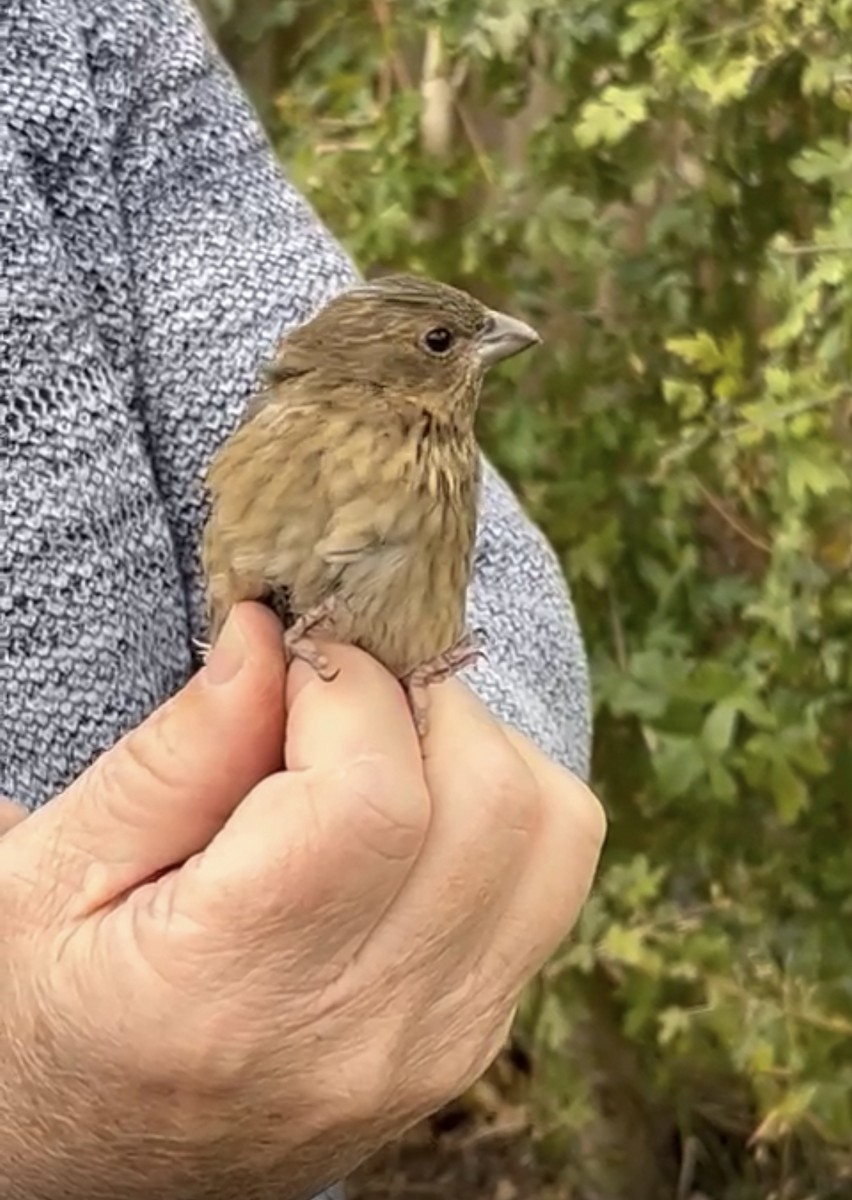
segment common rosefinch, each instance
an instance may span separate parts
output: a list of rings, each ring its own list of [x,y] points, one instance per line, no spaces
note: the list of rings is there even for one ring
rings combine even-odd
[[[429,280],[395,274],[360,285],[335,298],[306,323],[283,338],[242,423],[216,454],[207,477],[212,505],[203,543],[211,638],[215,638],[235,601],[264,598],[284,618],[286,654],[308,661],[324,679],[333,678],[327,660],[310,639],[311,633],[358,645],[379,660],[405,686],[419,732],[425,731],[425,685],[440,681],[471,662],[479,650],[465,627],[465,601],[472,565],[480,468],[473,423],[485,369],[541,340],[528,324],[490,309],[460,290]]]

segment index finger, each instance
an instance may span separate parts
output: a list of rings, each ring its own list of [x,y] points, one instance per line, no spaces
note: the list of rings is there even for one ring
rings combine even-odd
[[[390,759],[407,776],[411,773],[422,779],[422,761],[419,741],[404,692],[392,675],[368,654],[350,645],[324,644],[322,650],[338,673],[332,681],[323,681],[311,667],[297,659],[289,669],[287,685],[287,723],[284,754],[286,769],[298,771],[313,768],[335,768],[366,755]]]
[[[257,945],[258,930],[287,931],[282,944],[304,972],[315,959],[327,967],[334,957],[349,958],[363,945],[408,876],[420,852],[431,815],[418,739],[403,692],[394,678],[366,653],[350,646],[334,645],[322,647],[338,675],[332,682],[321,680],[310,667],[296,661],[288,673],[285,773],[269,777],[247,796],[193,868],[185,903],[207,914],[222,909],[229,938],[237,925],[242,930],[239,952]]]

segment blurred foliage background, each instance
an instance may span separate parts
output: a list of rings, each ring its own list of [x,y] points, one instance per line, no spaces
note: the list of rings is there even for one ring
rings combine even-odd
[[[592,660],[597,723],[594,780],[612,818],[602,876],[579,933],[530,993],[519,1028],[531,1074],[524,1086],[535,1151],[565,1195],[590,1200],[852,1197],[852,142],[852,0],[205,0],[204,15],[263,117],[283,164],[366,273],[398,267],[431,273],[527,316],[543,331],[547,347],[492,380],[482,441],[556,546],[573,589]]]

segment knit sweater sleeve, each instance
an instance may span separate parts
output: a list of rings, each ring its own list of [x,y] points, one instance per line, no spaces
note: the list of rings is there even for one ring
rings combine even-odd
[[[95,99],[112,138],[115,179],[131,263],[138,398],[190,601],[191,622],[200,633],[200,595],[197,551],[204,504],[197,483],[209,454],[238,417],[262,361],[282,332],[298,322],[354,277],[354,267],[301,197],[283,177],[257,121],[186,0],[79,0],[81,19],[86,25]],[[468,679],[494,711],[533,738],[546,752],[584,774],[588,766],[589,718],[585,656],[571,605],[555,556],[494,470],[486,469],[471,604],[471,624],[484,630],[488,655]]]

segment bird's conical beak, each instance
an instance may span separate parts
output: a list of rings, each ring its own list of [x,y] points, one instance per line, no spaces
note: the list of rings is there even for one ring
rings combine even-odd
[[[476,337],[475,342],[480,359],[486,368],[515,355],[532,346],[541,342],[541,338],[531,326],[518,319],[490,309],[487,323]]]

